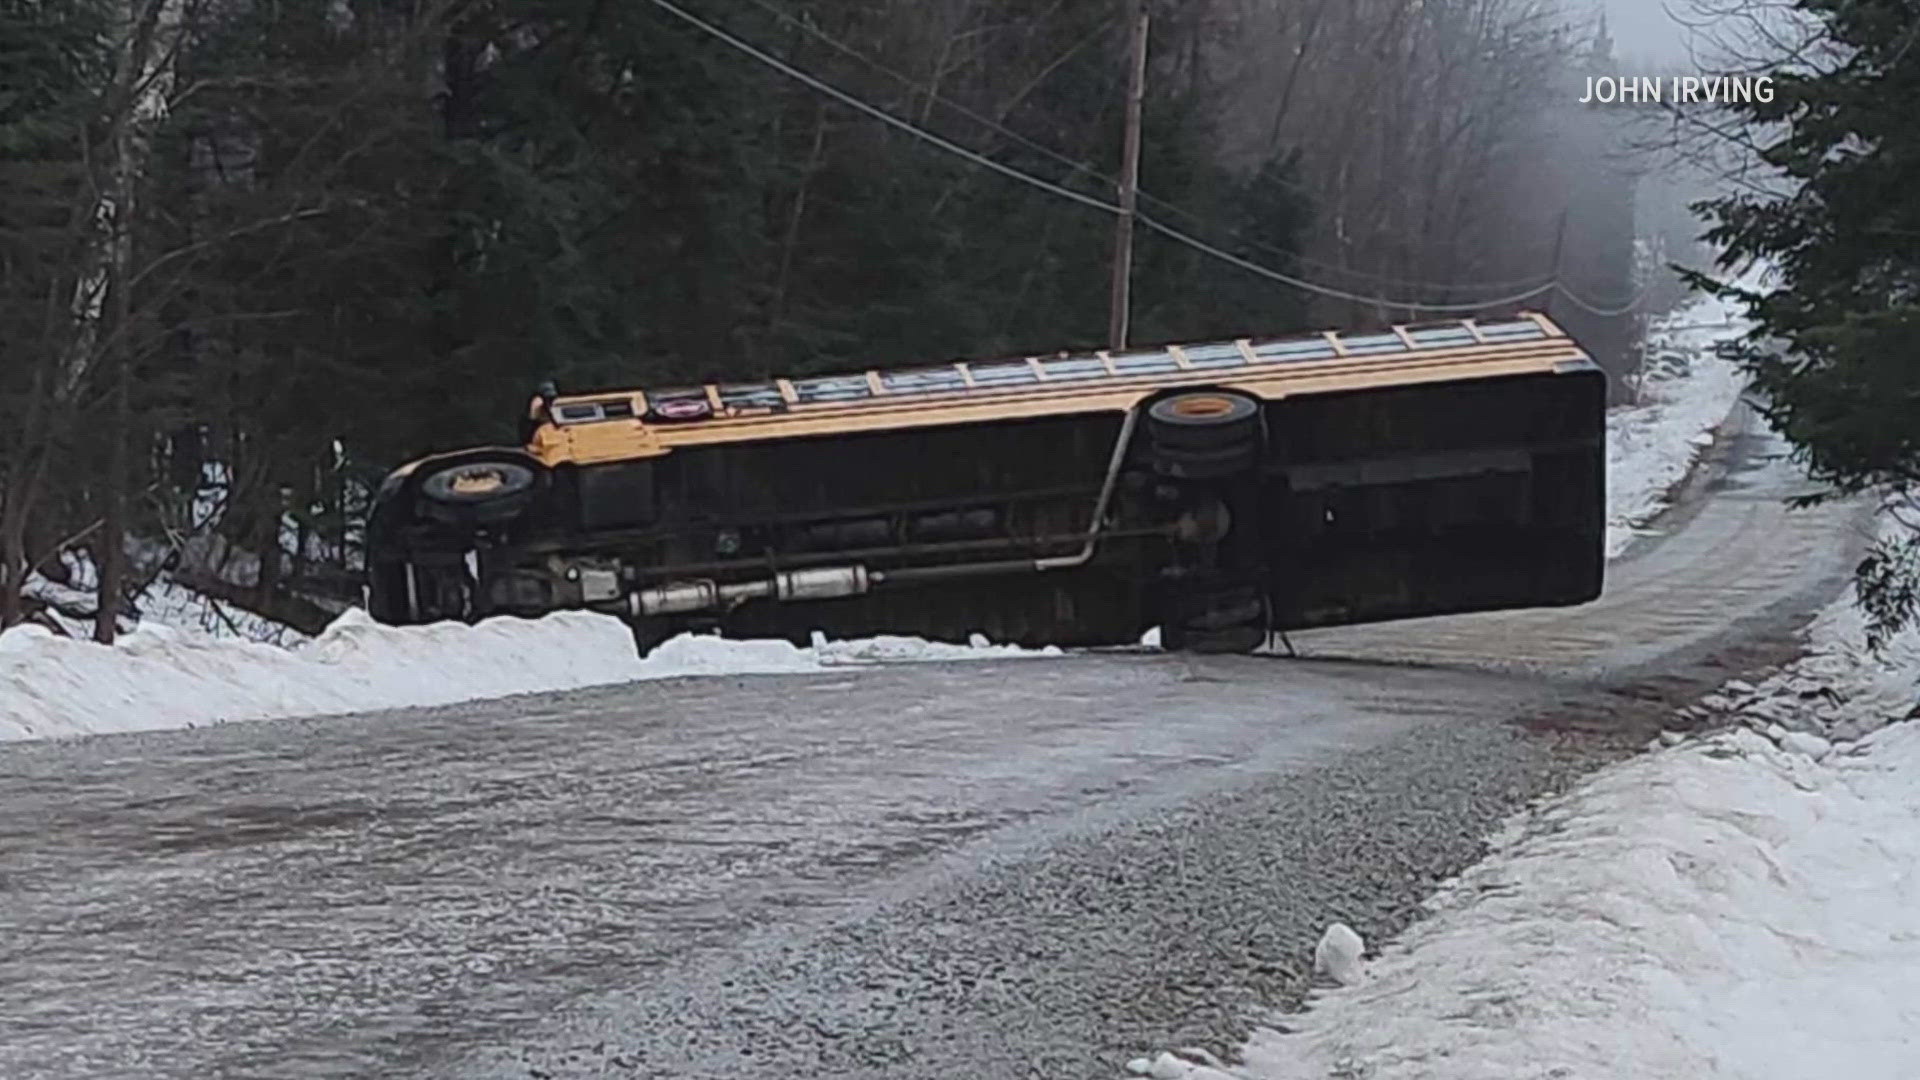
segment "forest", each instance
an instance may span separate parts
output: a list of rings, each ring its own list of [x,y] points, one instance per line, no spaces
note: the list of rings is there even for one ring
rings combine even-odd
[[[0,0],[0,627],[32,616],[34,579],[96,591],[96,637],[109,641],[160,572],[311,630],[357,596],[355,539],[369,486],[412,455],[511,437],[532,386],[551,378],[565,391],[1011,355],[1106,345],[1115,176],[1121,169],[1131,0]],[[1621,375],[1632,363],[1637,282],[1632,175],[1604,152],[1606,121],[1566,104],[1607,45],[1585,19],[1536,0],[1153,0],[1144,110],[1131,337],[1158,343],[1547,307]]]

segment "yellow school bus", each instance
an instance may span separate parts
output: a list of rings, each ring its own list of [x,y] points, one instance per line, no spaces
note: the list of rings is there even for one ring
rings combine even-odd
[[[643,648],[686,629],[804,639],[894,633],[1070,646],[1129,644],[1159,625],[1164,648],[1251,651],[1276,631],[1473,611],[1583,603],[1602,588],[1606,379],[1580,347],[1544,315],[1507,318],[1029,357],[741,383],[569,394],[539,401],[523,447],[484,447],[428,457],[395,470],[380,490],[368,527],[368,605],[377,620],[400,624],[585,608],[626,618]]]

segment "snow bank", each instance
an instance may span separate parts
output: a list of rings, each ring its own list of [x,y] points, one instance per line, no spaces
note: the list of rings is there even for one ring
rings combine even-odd
[[[1707,296],[1658,321],[1648,335],[1644,376],[1639,387],[1643,404],[1615,408],[1608,415],[1607,556],[1619,557],[1646,523],[1668,507],[1668,496],[1684,480],[1697,458],[1714,442],[1712,432],[1728,417],[1747,381],[1736,362],[1717,358],[1712,347],[1720,341],[1734,340],[1747,333],[1751,325],[1723,301]]]
[[[1915,672],[1920,672],[1920,638],[1910,634],[1897,637],[1877,659],[1866,652],[1863,616],[1851,602],[1850,597],[1828,607],[1810,627],[1808,651],[1801,659],[1756,684],[1734,681],[1679,713],[1688,726],[1716,727],[1735,721],[1778,740],[1784,734],[1805,734],[1833,742],[1855,741],[1916,708]]]
[[[575,612],[553,614],[538,620],[492,619],[473,626],[455,623],[403,628],[378,625],[357,609],[336,620],[323,634],[291,649],[144,623],[113,647],[59,637],[38,626],[21,626],[0,634],[0,740],[175,728],[238,720],[353,712],[427,705],[668,677],[809,672],[837,665],[1060,655],[1058,649],[1032,650],[990,645],[980,638],[965,647],[901,637],[817,643],[806,650],[782,641],[731,641],[687,634],[664,643],[642,661],[624,624],[608,616]]]
[[[280,645],[291,645],[307,637],[290,627],[207,596],[174,581],[170,575],[162,571],[132,601],[132,610],[121,620],[124,628],[146,625]],[[97,610],[97,572],[90,558],[83,554],[68,552],[61,557],[72,585],[63,585],[40,574],[30,574],[22,594],[48,604],[45,616],[58,624],[70,637],[87,638],[92,634],[92,616],[76,617],[65,612],[89,613]]]
[[[307,640],[307,636],[291,627],[213,598],[178,583],[169,575],[161,574],[137,600],[139,623],[155,623],[175,629],[196,630],[218,637],[231,637],[268,644],[287,646]]]
[[[1510,1077],[1613,1078],[1725,1077],[1758,1080],[1827,1076],[1892,1080],[1920,1074],[1920,785],[1920,728],[1908,723],[1880,734],[1869,751],[1818,765],[1744,729],[1619,768],[1531,818],[1512,846],[1462,877],[1434,902],[1439,912],[1374,961],[1364,985],[1323,995],[1290,1036],[1263,1030],[1244,1050],[1244,1065],[1231,1072],[1193,1064],[1152,1074],[1197,1080],[1365,1077],[1371,1080]]]
[[[1170,1053],[1131,1062],[1129,1072],[1176,1080],[1287,1080],[1509,1077],[1606,1078],[1847,1076],[1856,1080],[1904,1080],[1920,1075],[1920,724],[1887,722],[1920,714],[1920,635],[1909,634],[1880,660],[1865,656],[1849,605],[1836,603],[1814,626],[1809,657],[1759,686],[1732,683],[1720,699],[1748,722],[1603,771],[1574,792],[1515,817],[1494,841],[1494,854],[1446,886],[1428,903],[1431,913],[1367,965],[1360,985],[1321,992],[1286,1034],[1263,1029],[1244,1048],[1244,1064],[1231,1070]]]
[[[920,638],[888,635],[847,641],[830,641],[816,632],[811,652],[822,665],[892,662],[918,662],[1053,657],[1064,655],[1060,648],[1053,646],[1031,649],[1015,645],[994,645],[984,635],[974,634],[967,645],[928,641]]]
[[[181,727],[224,721],[423,705],[616,681],[634,677],[637,661],[630,636],[617,620],[568,612],[518,626],[507,620],[410,628],[384,627],[353,611],[310,642],[294,649],[195,634],[145,622],[112,647],[61,638],[37,627],[19,627],[0,635],[0,740]]]

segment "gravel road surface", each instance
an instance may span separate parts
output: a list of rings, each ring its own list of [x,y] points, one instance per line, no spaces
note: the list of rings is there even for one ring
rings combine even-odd
[[[1121,654],[871,669],[817,675],[658,682],[428,710],[10,746],[0,750],[0,1077],[34,1077],[1108,1077],[1143,1050],[1193,1044],[1224,1053],[1265,1008],[1299,1000],[1318,930],[1340,918],[1374,939],[1407,923],[1434,882],[1476,858],[1480,839],[1507,811],[1642,743],[1668,704],[1790,652],[1797,623],[1834,594],[1860,542],[1858,509],[1788,514],[1778,502],[1799,483],[1768,440],[1741,435],[1661,539],[1614,567],[1606,598],[1588,607],[1302,634],[1302,660]]]

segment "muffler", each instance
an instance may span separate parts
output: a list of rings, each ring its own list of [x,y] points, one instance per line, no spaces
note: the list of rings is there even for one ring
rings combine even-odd
[[[770,598],[782,602],[834,599],[867,594],[872,586],[872,578],[864,565],[807,569],[779,572],[770,578],[742,583],[723,584],[710,580],[671,582],[637,591],[630,596],[630,609],[636,617],[726,611],[748,600]]]

